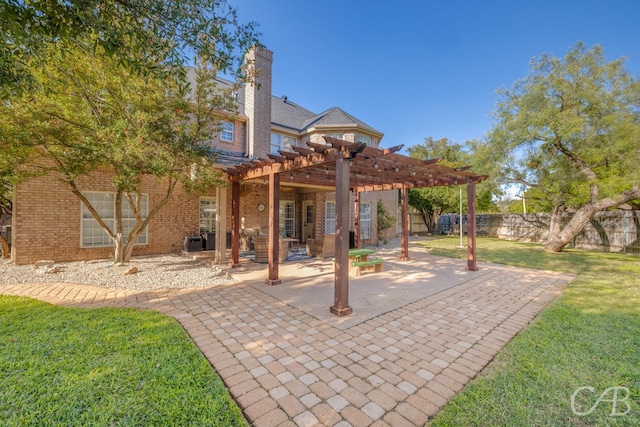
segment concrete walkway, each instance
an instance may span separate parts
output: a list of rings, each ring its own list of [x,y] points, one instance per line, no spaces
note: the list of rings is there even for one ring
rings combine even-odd
[[[573,279],[572,275],[479,263],[479,272],[464,271],[466,261],[434,257],[422,249],[410,247],[411,261],[400,262],[394,250],[380,255],[386,262],[384,273],[366,273],[350,280],[350,304],[355,309],[351,317],[337,318],[328,312],[333,300],[333,267],[330,261],[310,260],[283,264],[280,268],[282,284],[273,288],[265,285],[266,265],[245,264],[231,273],[243,282],[210,288],[136,292],[111,290],[94,286],[64,284],[0,285],[0,294],[22,295],[65,306],[86,307],[117,306],[155,310],[173,316],[179,321],[214,367],[253,426],[421,426],[486,366],[503,346],[533,319]]]

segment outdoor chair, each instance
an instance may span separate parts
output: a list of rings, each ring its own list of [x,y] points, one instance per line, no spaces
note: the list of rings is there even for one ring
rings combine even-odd
[[[269,236],[265,235],[259,235],[253,237],[253,241],[255,256],[255,262],[262,263],[268,263]],[[279,262],[282,263],[287,260],[288,256],[288,251],[289,243],[283,240],[281,236],[278,238],[279,244]]]
[[[307,251],[307,255],[320,258],[332,257],[335,256],[335,234],[326,234],[321,237],[314,239],[307,239],[306,244]]]

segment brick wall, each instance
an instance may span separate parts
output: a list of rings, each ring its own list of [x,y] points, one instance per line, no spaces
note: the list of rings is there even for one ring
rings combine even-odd
[[[234,132],[233,141],[224,141],[220,139],[220,132],[215,132],[212,136],[211,142],[209,140],[209,145],[215,148],[226,151],[238,152],[242,153],[245,152],[247,133],[247,124],[245,120],[237,119],[234,122]]]
[[[249,119],[248,132],[248,155],[257,157],[266,155],[270,150],[271,120],[272,67],[273,52],[263,47],[254,47],[246,55],[249,70],[257,70],[254,82],[246,85],[245,90],[245,113]]]
[[[268,185],[258,181],[252,182],[242,183],[240,191],[240,205],[241,227],[255,229],[259,229],[261,233],[268,234],[269,216],[268,210],[269,200]],[[280,201],[291,201],[295,202],[295,219],[296,235],[300,236],[302,228],[301,206],[302,200],[301,194],[296,191],[292,188],[287,188],[285,183],[281,183]],[[264,204],[266,208],[262,213],[257,208],[260,202]]]
[[[53,175],[31,179],[17,186],[14,196],[14,205],[12,247],[12,258],[18,264],[32,263],[41,259],[51,259],[58,262],[107,258],[113,253],[113,247],[87,248],[80,248],[81,212],[81,202],[70,190],[68,186]],[[179,185],[170,200],[150,223],[148,233],[148,244],[136,246],[132,255],[142,255],[166,253],[182,249],[185,236],[197,233],[199,225],[199,195],[188,195]],[[78,178],[77,183],[82,191],[113,191],[110,174],[106,172],[97,172]],[[152,177],[143,177],[142,192],[149,196],[149,211],[163,197],[166,186]]]

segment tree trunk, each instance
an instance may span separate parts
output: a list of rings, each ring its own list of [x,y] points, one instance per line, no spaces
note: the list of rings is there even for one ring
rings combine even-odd
[[[114,260],[113,260],[115,264],[121,264],[125,262],[124,259],[124,251],[125,245],[123,241],[123,235],[121,234],[116,234],[116,238],[114,240],[113,238],[114,246]]]
[[[552,215],[551,220],[549,237],[545,245],[545,250],[553,252],[561,252],[572,240],[576,235],[582,231],[585,226],[593,217],[598,210],[586,209],[582,208],[576,212],[565,227],[561,231],[551,235],[551,230],[554,225],[554,220],[558,221],[557,230],[559,230],[560,225],[559,224],[560,218],[555,219],[555,211]]]
[[[544,247],[546,251],[557,252],[561,252],[572,240],[592,219],[596,213],[628,202],[640,198],[640,189],[634,188],[635,189],[625,191],[615,198],[607,198],[594,203],[589,203],[584,205],[578,209],[567,224],[562,228],[560,223],[562,214],[566,209],[563,205],[557,206],[552,214],[551,219],[549,236]]]
[[[9,247],[8,243],[4,237],[0,236],[0,258],[9,258],[10,254]]]

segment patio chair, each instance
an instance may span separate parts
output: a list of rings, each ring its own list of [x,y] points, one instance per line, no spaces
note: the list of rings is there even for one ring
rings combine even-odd
[[[269,236],[265,235],[259,235],[253,237],[254,250],[255,254],[255,262],[262,263],[268,263],[268,247],[269,245],[268,240]],[[288,256],[288,249],[289,243],[283,240],[282,237],[279,237],[279,262],[282,263],[287,260]]]
[[[326,234],[321,237],[314,239],[307,239],[306,243],[307,251],[307,255],[320,258],[332,257],[335,256],[335,234]]]

